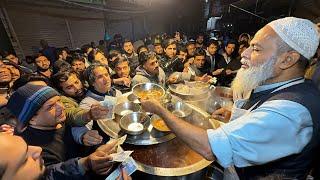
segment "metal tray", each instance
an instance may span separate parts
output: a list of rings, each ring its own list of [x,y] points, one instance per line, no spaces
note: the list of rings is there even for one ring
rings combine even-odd
[[[138,135],[127,135],[127,138],[125,142],[130,144],[137,145],[151,145],[166,142],[175,138],[174,134],[170,132],[161,132],[157,130],[150,124],[150,125],[147,130],[147,131],[142,134]],[[117,117],[113,120],[98,120],[98,124],[103,131],[108,135],[113,138],[117,138],[122,136],[125,135],[125,131],[124,133],[119,126],[119,122],[120,118]]]
[[[157,144],[169,141],[175,138],[175,135],[171,132],[161,132],[157,130],[150,124],[147,130],[147,131],[142,134],[134,136],[128,134],[126,141],[126,143],[136,145],[150,145]],[[113,138],[117,138],[122,136],[126,133],[121,130],[119,123],[121,116],[115,115],[115,119],[111,120],[98,120],[97,122],[101,129],[108,135]],[[118,100],[118,103],[120,103],[124,101],[128,101],[127,98],[131,93],[127,93],[122,96],[120,102]]]
[[[202,156],[191,149],[183,142],[178,138],[173,139],[173,140],[159,144],[147,146],[136,146],[128,144],[124,144],[123,147],[126,150],[133,150],[132,156],[136,161],[138,165],[138,170],[139,170],[150,175],[155,175],[154,178],[144,178],[147,179],[189,179],[189,175],[193,177],[194,174],[195,178],[190,179],[201,179],[199,175],[196,175],[197,173],[207,167],[207,166],[213,162],[205,160]],[[199,108],[192,105],[189,106],[194,110],[191,115],[185,118],[186,121],[201,128],[205,129],[214,128],[210,115],[205,112]]]
[[[139,170],[150,175],[154,175],[155,179],[159,179],[163,178],[168,179],[177,177],[177,179],[189,179],[185,176],[191,176],[202,170],[212,163],[211,161],[207,161],[200,155],[191,149],[178,138],[174,138],[174,134],[170,133],[168,134],[162,133],[162,137],[153,139],[152,134],[156,131],[155,135],[162,132],[154,130],[151,125],[148,129],[149,136],[146,134],[142,134],[142,137],[136,136],[137,137],[129,136],[127,138],[127,143],[122,146],[125,150],[134,150],[132,156],[138,165],[138,170]],[[199,127],[205,129],[214,128],[215,126],[209,114],[194,105],[188,104],[194,111],[189,116],[185,118],[186,121]],[[115,138],[121,136],[121,131],[118,125],[116,116],[116,119],[111,121],[98,121],[98,123],[103,130],[110,136]],[[136,138],[143,138],[137,141]],[[200,179],[198,176],[194,179]],[[175,99],[175,96],[171,97]],[[142,145],[149,144],[146,146]]]

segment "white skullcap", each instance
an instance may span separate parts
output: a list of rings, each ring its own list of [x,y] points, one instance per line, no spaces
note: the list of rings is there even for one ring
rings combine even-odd
[[[317,26],[309,20],[293,17],[288,17],[279,19],[273,21],[268,24],[280,37],[284,42],[285,42],[292,48],[308,59],[311,59],[315,53],[317,49],[319,44],[319,40],[320,36],[317,30]]]

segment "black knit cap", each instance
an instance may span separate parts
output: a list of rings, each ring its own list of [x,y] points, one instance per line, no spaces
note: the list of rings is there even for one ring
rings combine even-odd
[[[43,86],[37,85],[27,84],[17,89],[11,96],[8,102],[7,107],[10,112],[18,119],[19,123],[20,124],[24,127],[28,124],[31,119],[42,106],[46,101],[55,96],[59,96],[58,92],[52,88],[48,86]]]

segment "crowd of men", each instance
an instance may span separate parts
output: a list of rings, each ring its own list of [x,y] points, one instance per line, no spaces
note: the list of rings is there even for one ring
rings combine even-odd
[[[48,179],[71,178],[101,178],[108,174],[112,168],[110,153],[114,151],[112,143],[106,144],[110,139],[100,128],[96,121],[106,116],[109,111],[98,103],[104,100],[106,96],[118,97],[130,91],[133,86],[139,83],[149,82],[156,83],[164,87],[170,84],[186,81],[201,81],[211,83],[214,76],[218,79],[216,85],[236,87],[237,96],[245,97],[244,93],[251,93],[257,86],[262,84],[275,74],[279,76],[282,72],[296,66],[303,72],[314,53],[300,55],[304,50],[289,54],[294,61],[279,63],[277,71],[268,70],[275,64],[268,64],[259,69],[252,69],[248,74],[243,70],[250,67],[249,59],[256,58],[259,62],[259,53],[269,48],[259,44],[263,41],[271,47],[275,43],[263,38],[265,33],[277,37],[269,28],[258,34],[252,44],[250,35],[245,33],[240,35],[238,40],[230,39],[224,42],[216,38],[208,38],[203,34],[199,34],[194,38],[185,39],[181,32],[175,32],[171,37],[158,35],[145,41],[137,47],[133,47],[135,43],[127,39],[123,40],[120,35],[115,35],[114,40],[107,44],[104,40],[100,41],[97,47],[93,43],[82,46],[81,50],[70,50],[66,48],[57,48],[49,46],[46,41],[41,40],[42,49],[37,55],[21,60],[13,53],[8,52],[3,54],[0,63],[0,116],[1,132],[8,135],[0,135],[0,178],[12,179],[24,177],[32,171],[30,179],[44,177]],[[223,132],[210,131],[206,132],[193,127],[191,134],[183,130],[190,130],[189,125],[172,116],[155,102],[147,101],[142,103],[145,108],[164,117],[170,128],[183,140],[195,150],[210,160],[217,159],[226,168],[231,164],[241,167],[270,162],[259,156],[248,158],[250,149],[246,149],[245,145],[251,148],[257,148],[256,144],[244,143],[238,146],[227,144],[220,139],[216,141],[213,137],[218,133],[223,137]],[[251,133],[235,132],[240,125],[231,122],[230,127],[226,126],[231,135],[248,138]],[[240,148],[241,152],[237,152],[239,161],[231,162],[232,152],[223,153],[217,145],[232,151],[232,148]],[[302,142],[298,148],[289,149],[287,155],[294,151],[301,150],[307,143],[303,139],[311,139],[304,134],[299,134]],[[313,69],[310,78],[317,72],[317,61],[309,67]],[[273,82],[289,81],[291,77],[281,79]],[[124,171],[122,175],[125,179],[131,178]],[[274,160],[283,156],[274,157],[270,154],[270,159]],[[245,177],[253,172],[246,170],[247,174],[241,174]],[[305,113],[303,109],[297,108],[297,112]],[[254,75],[261,78],[254,82]],[[293,51],[298,49],[289,44]],[[299,57],[306,57],[298,63]],[[281,43],[275,49],[282,48]],[[11,157],[17,157],[13,163]],[[276,144],[274,147],[284,148]],[[285,118],[278,115],[277,119]],[[269,71],[259,76],[261,72]],[[310,129],[304,133],[310,134]],[[254,58],[251,51],[256,53]],[[30,163],[27,168],[23,165]],[[301,77],[292,76],[292,79]],[[283,137],[282,141],[289,140]],[[297,132],[293,128],[292,133]],[[319,52],[315,59],[320,56]],[[45,172],[43,166],[47,167]],[[236,76],[235,83],[232,83]],[[261,143],[264,139],[256,143]]]
[[[108,174],[112,164],[108,163],[110,151],[110,145],[99,146],[108,142],[110,138],[101,130],[96,121],[106,116],[108,111],[98,103],[104,100],[106,96],[118,97],[130,91],[135,84],[147,82],[153,82],[165,87],[169,84],[183,82],[183,80],[208,82],[212,77],[218,77],[220,85],[229,85],[240,66],[239,53],[235,51],[239,44],[242,49],[248,47],[249,36],[243,41],[230,40],[224,45],[216,39],[207,39],[205,35],[199,34],[196,39],[182,40],[182,33],[176,31],[171,37],[158,35],[151,39],[147,39],[137,47],[133,47],[135,43],[127,39],[123,40],[121,36],[117,34],[112,42],[100,41],[97,47],[94,43],[83,45],[80,50],[71,50],[66,47],[62,48],[51,47],[45,40],[40,40],[41,50],[36,55],[27,57],[22,61],[13,53],[7,52],[2,54],[0,65],[0,78],[1,132],[5,134],[14,134],[15,141],[8,145],[8,149],[2,149],[7,151],[21,144],[25,144],[42,148],[42,156],[48,173],[43,174],[39,170],[37,176],[46,176],[46,178],[69,177],[78,178],[99,176]],[[39,154],[34,160],[41,162]],[[2,172],[6,172],[7,167],[1,167]],[[26,145],[22,145],[21,149],[25,149]],[[15,136],[22,137],[24,141]],[[25,152],[34,148],[28,148]],[[2,174],[4,178],[6,173]]]

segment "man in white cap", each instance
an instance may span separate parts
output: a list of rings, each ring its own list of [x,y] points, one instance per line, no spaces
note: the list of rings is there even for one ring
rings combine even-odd
[[[161,116],[172,131],[190,147],[209,160],[215,160],[225,168],[234,167],[240,179],[258,179],[264,177],[278,177],[286,179],[305,179],[311,168],[319,144],[320,134],[320,105],[320,94],[312,83],[304,79],[304,70],[309,60],[315,53],[319,43],[319,33],[313,23],[309,20],[291,17],[274,20],[258,31],[250,43],[250,47],[242,53],[241,67],[233,83],[234,91],[239,95],[251,92],[249,99],[240,99],[236,101],[232,110],[231,121],[217,129],[204,130],[176,117],[154,100],[141,101],[145,111],[156,113]]]

